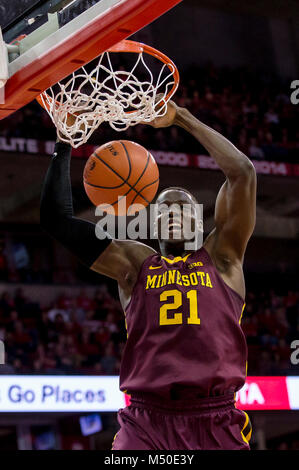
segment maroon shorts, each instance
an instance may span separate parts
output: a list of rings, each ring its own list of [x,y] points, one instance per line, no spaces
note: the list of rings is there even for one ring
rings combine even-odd
[[[131,405],[118,411],[118,421],[120,425],[120,429],[115,436],[111,450],[250,450],[249,443],[251,435],[251,425],[248,415],[235,407],[234,394],[212,398],[167,400],[141,394],[135,394],[131,398]]]

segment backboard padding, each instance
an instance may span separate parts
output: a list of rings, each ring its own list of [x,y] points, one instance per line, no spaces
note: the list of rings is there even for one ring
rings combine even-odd
[[[102,0],[48,37],[11,63],[9,67],[10,77],[5,88],[5,104],[0,105],[0,119],[5,117],[34,99],[43,91],[93,59],[113,45],[131,35],[160,16],[182,0],[128,0],[115,0],[113,8],[110,0]],[[86,15],[86,23],[78,29],[72,26]],[[102,9],[106,4],[106,9]]]

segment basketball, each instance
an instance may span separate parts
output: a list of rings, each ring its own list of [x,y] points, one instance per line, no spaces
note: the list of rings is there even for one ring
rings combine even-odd
[[[103,209],[108,213],[118,215],[134,215],[134,211],[129,208],[134,204],[140,204],[146,207],[153,199],[158,189],[159,183],[159,171],[154,157],[142,146],[134,142],[125,140],[109,142],[97,148],[89,158],[85,166],[83,174],[83,179],[85,190],[92,203],[96,206],[104,204]]]

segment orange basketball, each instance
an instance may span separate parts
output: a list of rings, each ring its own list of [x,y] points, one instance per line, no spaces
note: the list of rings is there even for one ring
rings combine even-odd
[[[131,205],[136,204],[141,204],[145,207],[152,201],[157,191],[159,184],[159,171],[155,160],[151,154],[143,147],[135,142],[124,140],[118,141],[111,141],[97,148],[89,158],[85,166],[83,175],[84,187],[89,198],[94,205],[107,204],[107,208],[103,206],[103,210],[116,215],[133,215],[132,211],[128,210]],[[122,197],[118,205],[118,197]],[[110,206],[113,206],[114,212]]]

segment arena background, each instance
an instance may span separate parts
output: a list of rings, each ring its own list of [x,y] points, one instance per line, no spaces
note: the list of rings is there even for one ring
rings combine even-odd
[[[200,119],[225,135],[254,161],[258,176],[257,221],[254,234],[248,246],[245,262],[245,275],[247,286],[246,307],[242,323],[249,346],[248,383],[241,397],[241,406],[248,411],[253,423],[252,449],[299,449],[299,364],[291,360],[293,341],[299,340],[298,310],[299,158],[298,128],[299,106],[291,102],[291,83],[299,77],[299,10],[297,1],[229,2],[184,0],[181,4],[132,37],[160,49],[175,61],[180,71],[181,83],[174,100],[181,106],[186,106]],[[55,141],[55,129],[47,114],[34,102],[0,122],[0,337],[5,343],[6,363],[0,366],[0,449],[110,449],[113,437],[118,428],[115,411],[127,400],[117,390],[117,377],[126,334],[115,283],[86,270],[62,247],[41,230],[39,223],[39,201],[41,186]],[[213,212],[216,196],[224,177],[202,147],[193,138],[177,128],[156,130],[138,125],[119,135],[103,124],[94,134],[89,144],[74,150],[72,165],[73,192],[76,215],[96,221],[93,209],[82,187],[82,170],[92,148],[110,140],[124,138],[136,141],[152,151],[159,164],[162,189],[170,185],[186,186],[203,204],[205,234],[213,227]],[[106,404],[101,395],[87,394],[95,377],[99,378],[96,388],[106,395]],[[47,387],[49,399],[37,403],[41,387]],[[81,398],[77,403],[73,395],[78,388]],[[77,376],[71,384],[69,376]]]

